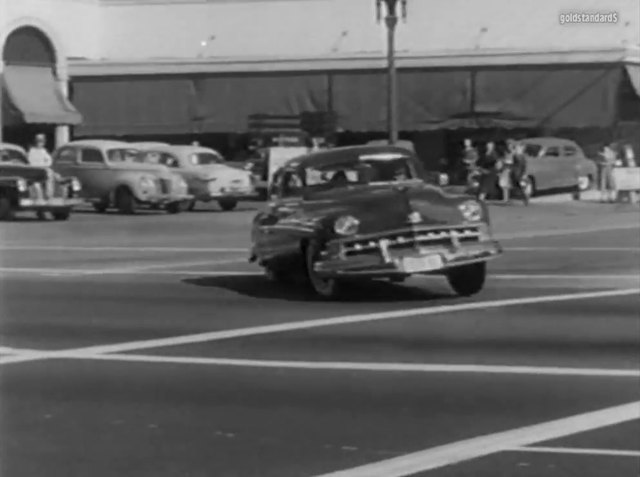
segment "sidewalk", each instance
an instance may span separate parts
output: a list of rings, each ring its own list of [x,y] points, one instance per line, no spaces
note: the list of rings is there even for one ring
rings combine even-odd
[[[528,207],[519,202],[515,201],[509,204],[489,203],[491,217],[494,233],[499,237],[523,237],[548,234],[563,231],[570,231],[577,232],[582,231],[616,229],[621,228],[638,229],[639,243],[640,248],[640,207],[635,204],[623,203],[617,204],[579,201],[561,202],[531,203]]]

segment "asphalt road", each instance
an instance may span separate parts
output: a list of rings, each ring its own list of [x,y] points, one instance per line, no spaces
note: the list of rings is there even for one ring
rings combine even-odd
[[[175,477],[401,476],[474,477],[639,477],[640,468],[640,219],[637,210],[590,204],[494,207],[494,230],[502,239],[507,253],[492,263],[487,289],[474,298],[456,298],[441,279],[412,279],[404,284],[353,285],[347,300],[333,303],[316,302],[302,286],[284,289],[265,281],[256,267],[247,263],[248,228],[254,208],[250,203],[232,214],[212,210],[172,216],[154,212],[133,217],[79,213],[68,223],[24,221],[0,224],[0,475],[8,477],[90,476]]]

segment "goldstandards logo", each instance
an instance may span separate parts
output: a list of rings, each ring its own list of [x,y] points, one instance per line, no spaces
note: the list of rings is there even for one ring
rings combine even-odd
[[[580,12],[567,12],[559,14],[559,20],[561,25],[570,24],[609,23],[618,23],[618,12],[598,12],[594,13]]]

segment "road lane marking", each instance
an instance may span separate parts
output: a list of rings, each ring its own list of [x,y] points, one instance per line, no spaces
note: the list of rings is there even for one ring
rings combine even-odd
[[[640,253],[640,247],[576,247],[572,246],[566,247],[533,247],[506,247],[505,251],[550,251],[562,253],[569,252],[631,252]]]
[[[109,246],[57,246],[35,245],[1,245],[0,251],[4,250],[11,251],[74,251],[119,252],[162,252],[207,253],[235,253],[250,252],[250,246],[242,248],[198,247],[149,247],[145,246],[139,247]]]
[[[492,274],[488,275],[488,279],[511,280],[525,280],[536,279],[551,280],[555,279],[566,280],[632,280],[640,281],[640,271],[636,274]]]
[[[119,354],[99,354],[91,355],[70,353],[63,354],[64,358],[92,359],[99,360],[148,363],[189,364],[240,367],[294,369],[335,371],[355,371],[425,373],[452,373],[551,376],[576,377],[584,376],[589,377],[609,377],[636,378],[640,377],[640,369],[614,369],[592,368],[550,367],[527,366],[444,364],[352,362],[322,362],[241,359],[202,357]]]
[[[551,447],[539,447],[522,447],[507,449],[507,451],[519,452],[542,453],[571,454],[580,455],[595,455],[629,457],[640,457],[640,451],[620,450],[599,449],[581,448]]]
[[[84,354],[90,355],[112,353],[118,353],[148,349],[176,346],[277,333],[317,328],[322,327],[407,318],[413,317],[485,309],[556,302],[636,295],[640,292],[640,288],[635,288],[587,292],[496,300],[480,301],[450,305],[441,305],[382,312],[350,315],[295,322],[291,322],[193,334],[171,337],[103,345],[99,345],[44,354],[39,357],[33,355],[33,359],[44,359],[55,358],[68,353],[75,355]],[[0,365],[5,363],[4,359],[0,357]]]
[[[181,261],[173,262],[158,263],[146,265],[136,265],[121,267],[90,269],[82,274],[84,275],[118,274],[127,274],[131,272],[138,272],[158,270],[180,267],[209,266],[208,265],[212,266],[230,264],[247,263],[248,259],[245,257],[239,258],[220,260]]]
[[[568,235],[573,235],[604,232],[620,230],[633,230],[640,229],[640,223],[633,224],[629,224],[613,226],[609,227],[605,226],[601,227],[593,227],[569,229],[551,229],[536,231],[530,231],[506,233],[498,233],[494,234],[495,238],[499,240],[511,240],[544,237],[550,237]]]
[[[516,448],[577,434],[638,419],[640,418],[640,401],[630,403],[542,423],[464,440],[389,459],[344,470],[325,474],[318,477],[404,477],[444,467]]]
[[[264,272],[260,271],[239,271],[235,270],[231,271],[193,270],[138,270],[116,271],[112,269],[106,273],[99,269],[69,269],[47,268],[0,267],[0,276],[2,273],[29,274],[35,274],[44,276],[76,278],[80,276],[120,275],[157,275],[180,276],[196,276],[205,278],[209,276],[213,277],[220,276],[264,276]],[[240,260],[238,263],[244,262],[244,260]]]

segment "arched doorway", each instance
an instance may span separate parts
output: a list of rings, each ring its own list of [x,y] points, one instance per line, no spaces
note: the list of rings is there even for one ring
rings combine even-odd
[[[1,82],[2,90],[2,140],[26,146],[31,142],[36,133],[46,133],[49,146],[59,145],[68,138],[68,126],[78,124],[81,120],[81,116],[67,98],[67,75],[60,66],[64,59],[59,57],[53,42],[42,30],[32,25],[24,25],[16,28],[7,36],[1,49],[3,65]]]

